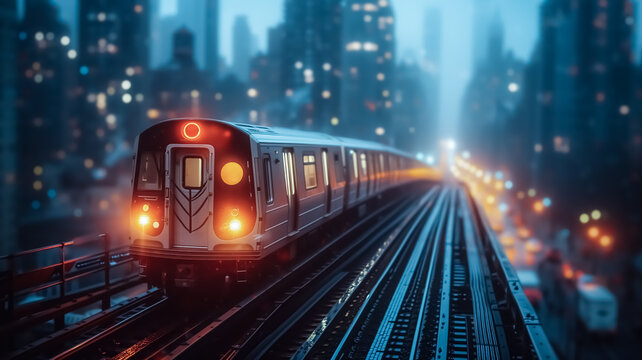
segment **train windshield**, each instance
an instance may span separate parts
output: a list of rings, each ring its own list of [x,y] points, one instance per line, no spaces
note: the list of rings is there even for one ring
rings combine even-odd
[[[162,189],[162,152],[157,152],[147,151],[142,153],[139,159],[137,172],[138,170],[136,189],[143,191],[158,191]]]

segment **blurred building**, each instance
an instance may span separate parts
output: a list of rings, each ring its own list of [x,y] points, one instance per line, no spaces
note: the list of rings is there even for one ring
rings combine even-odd
[[[477,65],[463,97],[462,103],[460,135],[465,148],[461,150],[468,150],[487,167],[497,169],[505,167],[510,161],[511,152],[506,148],[508,135],[510,115],[514,112],[522,98],[523,76],[524,63],[515,58],[511,52],[504,51],[503,42],[504,37],[503,26],[498,13],[496,13],[486,32],[488,36],[486,43],[485,59],[479,61]]]
[[[390,94],[394,83],[394,17],[390,2],[385,0],[374,3],[362,0],[345,1],[343,10],[342,49],[341,113],[338,132],[339,130],[343,135],[391,143],[390,132],[393,102],[386,94]]]
[[[284,95],[281,84],[282,78],[283,47],[284,41],[284,25],[281,24],[268,30],[268,48],[265,54],[260,53],[252,58],[250,68],[250,79],[247,95],[250,108],[247,114],[247,121],[264,125],[281,125],[286,122],[283,120],[284,114]]]
[[[342,51],[341,28],[344,15],[340,0],[286,0],[285,5],[283,45],[282,50],[281,94],[285,95],[289,106],[285,115],[285,125],[328,132],[332,130],[333,126],[339,124],[341,95],[340,91]]]
[[[79,101],[77,116],[72,117],[73,125],[81,134],[81,144],[82,152],[86,157],[84,164],[93,174],[99,180],[105,172],[103,167],[112,165],[118,160],[130,156],[132,141],[145,124],[146,98],[148,91],[149,72],[148,67],[150,11],[147,0],[80,0],[78,11],[79,27],[78,74],[81,95]]]
[[[205,19],[205,67],[209,73],[211,82],[214,83],[217,81],[219,72],[219,21],[220,20],[219,13],[219,0],[206,0]]]
[[[427,140],[430,135],[429,129],[435,125],[429,122],[429,105],[426,100],[427,90],[425,80],[427,75],[419,64],[415,62],[404,62],[395,68],[395,77],[391,93],[387,96],[394,101],[393,116],[393,123],[389,129],[391,142],[395,147],[410,152],[428,154],[432,148],[431,143]]]
[[[17,219],[16,208],[16,175],[17,171],[16,118],[15,106],[16,96],[16,57],[17,35],[17,5],[15,0],[0,1],[0,177],[0,240],[0,254],[4,255],[13,251],[16,238]]]
[[[564,223],[577,224],[580,213],[599,209],[605,216],[604,225],[618,229],[627,218],[628,211],[639,206],[639,200],[631,197],[639,186],[639,171],[631,160],[631,148],[635,146],[633,107],[633,83],[634,75],[632,46],[634,20],[633,3],[628,0],[601,1],[597,0],[548,0],[541,5],[541,37],[540,80],[538,96],[540,100],[538,126],[540,142],[535,145],[535,151],[540,153],[537,177],[540,184],[560,200],[554,210],[556,219]],[[632,241],[634,234],[623,232],[618,240],[622,244]]]
[[[439,108],[440,98],[441,46],[442,24],[441,11],[436,8],[431,8],[426,10],[424,18],[423,47],[423,54],[421,65],[423,72],[424,99],[426,110],[424,117],[419,124],[424,128],[418,131],[424,135],[424,148],[422,152],[428,151],[434,153],[438,150],[440,133],[442,132],[439,126]]]
[[[252,34],[246,16],[239,15],[235,19],[233,27],[233,63],[232,67],[234,75],[242,82],[246,83],[249,81],[250,71],[250,62],[252,42]]]
[[[207,70],[202,70],[197,67],[194,55],[195,45],[193,33],[184,26],[175,31],[172,38],[173,52],[171,60],[165,65],[153,72],[152,87],[152,107],[147,112],[147,116],[151,121],[171,118],[195,116],[211,117],[213,112],[211,104],[218,102],[211,90],[211,80],[208,75],[212,74]]]
[[[488,50],[487,41],[490,35],[489,32],[491,27],[490,25],[493,20],[493,0],[475,0],[473,3],[473,27],[472,41],[473,47],[472,52],[473,62],[473,72],[479,64],[485,62],[488,57]]]
[[[43,211],[56,196],[60,186],[57,165],[71,153],[77,150],[77,144],[71,135],[68,121],[70,113],[70,91],[73,81],[68,55],[70,40],[68,27],[60,21],[57,7],[49,0],[35,0],[26,2],[24,17],[19,25],[17,73],[18,77],[18,150],[20,154],[20,160],[18,168],[18,213],[23,221],[27,221]]]

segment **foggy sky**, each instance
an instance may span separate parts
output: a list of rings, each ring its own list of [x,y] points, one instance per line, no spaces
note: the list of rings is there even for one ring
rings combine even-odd
[[[471,73],[472,27],[472,10],[474,1],[491,1],[500,14],[505,28],[505,48],[512,50],[519,59],[528,60],[538,35],[539,6],[543,0],[389,0],[395,11],[396,21],[397,60],[402,61],[419,57],[422,49],[422,25],[424,10],[429,7],[436,7],[442,11],[442,39],[440,117],[445,135],[453,134],[460,107],[460,99]],[[231,30],[235,16],[242,14],[247,16],[252,32],[258,36],[258,50],[265,50],[266,45],[267,29],[282,21],[283,13],[283,0],[220,0],[220,53],[228,62],[231,58],[232,48]],[[75,22],[76,0],[54,0],[60,5],[62,18],[69,23],[72,30],[72,46],[76,45],[76,26]],[[177,9],[178,1],[191,1],[190,8],[197,9],[204,0],[149,0],[159,2],[161,16],[171,16]],[[168,53],[158,51],[159,42],[155,42],[151,50],[151,60],[154,67],[168,61],[155,55]],[[200,65],[203,61],[203,38],[198,32],[203,30],[193,29],[197,31],[197,59]],[[187,24],[198,27],[202,22],[193,18],[184,20]],[[637,41],[636,55],[640,56],[642,41]],[[637,34],[642,33],[642,24],[637,20]],[[197,18],[202,12],[194,13]],[[152,33],[158,29],[152,28]]]

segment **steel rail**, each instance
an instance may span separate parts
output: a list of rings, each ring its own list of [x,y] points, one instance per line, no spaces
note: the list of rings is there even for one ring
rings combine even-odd
[[[366,357],[368,359],[380,359],[382,356],[388,344],[394,326],[399,317],[400,310],[408,291],[412,284],[414,275],[420,268],[420,261],[429,245],[429,233],[438,227],[438,222],[441,212],[433,211],[428,218],[419,234],[413,250],[391,299]],[[436,259],[437,253],[430,253],[430,262]],[[433,243],[439,242],[437,238],[432,237]],[[417,276],[416,281],[420,281],[421,276]]]
[[[416,359],[419,355],[419,347],[426,314],[427,303],[428,299],[432,293],[432,289],[434,284],[437,262],[438,264],[438,256],[432,255],[430,261],[427,277],[422,295],[422,299],[420,305],[419,312],[413,336],[410,352],[409,359]],[[435,240],[433,243],[432,254],[439,254],[439,249],[442,241],[441,240],[444,235],[444,227],[438,227],[435,236]],[[445,218],[446,214],[444,211],[443,215]]]
[[[52,357],[52,358],[57,360],[70,358],[76,356],[82,352],[88,350],[93,345],[105,339],[119,331],[161,310],[169,304],[169,300],[167,297],[163,297],[149,306],[131,315],[112,326],[98,333],[67,350]]]
[[[406,200],[398,200],[378,209],[362,219],[328,243],[313,253],[303,259],[291,269],[259,290],[253,293],[216,318],[208,317],[199,322],[188,327],[165,346],[150,356],[152,358],[170,358],[195,356],[204,349],[211,356],[212,348],[207,345],[208,340],[224,333],[226,328],[239,323],[251,313],[257,309],[271,297],[284,292],[287,288],[298,276],[311,273],[313,263],[330,254],[337,245],[342,243],[356,232],[359,231],[378,217],[385,215],[387,211],[403,204]],[[368,232],[373,232],[371,227]]]
[[[393,266],[401,256],[406,246],[410,241],[410,240],[415,233],[415,231],[430,209],[426,206],[422,211],[420,215],[415,218],[415,220],[411,226],[411,228],[403,239],[399,247],[390,261],[360,307],[334,352],[332,356],[333,360],[338,358],[341,353],[343,347],[357,323],[361,318],[361,316],[365,309],[369,306],[370,302],[374,297],[374,294],[378,292],[380,286],[389,273]],[[437,199],[435,204],[435,208],[439,208],[444,198],[444,192],[442,192]]]
[[[161,295],[161,291],[157,288],[153,288],[138,296],[131,298],[124,302],[117,304],[106,310],[102,311],[65,328],[55,333],[43,338],[24,347],[9,355],[10,358],[27,358],[32,357],[37,354],[42,354],[46,352],[51,348],[71,338],[98,326],[119,316],[135,308],[152,299]]]
[[[397,236],[425,205],[434,195],[435,190],[432,190],[412,208],[408,209],[401,214],[396,216],[402,221],[396,222],[382,222],[387,224],[383,229],[375,231],[380,239],[385,239],[381,244],[373,256],[357,274],[355,278],[345,291],[333,305],[335,309],[330,311],[335,315],[338,310],[343,306],[348,298],[378,261]],[[263,357],[269,348],[306,313],[311,309],[312,305],[317,304],[327,292],[318,292],[309,307],[300,311],[292,318],[286,321],[275,334],[271,334],[258,346],[248,354],[243,354],[242,358],[253,359]],[[345,260],[338,259],[338,264],[350,264],[360,260],[363,254],[369,247],[362,247],[359,243],[355,243],[351,248],[346,250],[345,255],[352,254]],[[315,324],[315,328],[323,325],[321,324],[328,321],[327,313],[323,320],[319,324]],[[378,240],[374,239],[369,246],[377,246]],[[352,250],[357,247],[361,247],[355,251]]]
[[[292,356],[293,359],[303,359],[317,342],[327,327],[335,318],[348,302],[348,301],[359,288],[362,283],[379,262],[382,257],[395,240],[399,237],[403,229],[407,227],[411,220],[416,218],[418,213],[422,208],[421,203],[415,210],[407,214],[401,224],[392,232],[388,236],[386,240],[370,260],[366,261],[364,266],[359,272],[358,276],[349,284],[346,290],[333,305],[315,328],[307,338],[298,348]]]

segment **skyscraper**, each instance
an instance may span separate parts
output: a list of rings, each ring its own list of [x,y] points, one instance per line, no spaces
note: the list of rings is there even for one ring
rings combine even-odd
[[[246,16],[236,16],[233,28],[233,53],[232,66],[233,72],[237,78],[243,82],[248,82],[250,74],[250,68],[251,46],[252,36]]]
[[[219,0],[206,0],[205,18],[205,42],[206,40],[205,49],[205,68],[210,74],[212,83],[216,82],[218,78],[219,56]]]
[[[539,124],[541,142],[535,145],[541,153],[538,177],[542,186],[564,201],[555,210],[555,218],[568,223],[575,222],[579,213],[588,209],[601,209],[605,212],[609,211],[618,218],[624,218],[624,214],[618,211],[631,201],[627,193],[634,184],[627,149],[630,142],[622,140],[628,138],[632,123],[633,55],[632,50],[634,17],[632,1],[626,0],[598,1],[548,0],[541,6],[542,43],[540,79],[541,83],[539,96],[541,100]],[[611,196],[604,196],[607,187],[611,192]],[[615,189],[611,188],[613,183],[621,184]]]
[[[19,96],[18,107],[18,146],[20,157],[18,172],[19,194],[19,213],[23,220],[43,210],[54,196],[58,186],[58,177],[52,165],[63,159],[74,149],[68,125],[70,94],[72,79],[70,72],[69,45],[71,40],[67,26],[60,21],[57,7],[49,0],[34,0],[26,3],[24,18],[19,25],[18,62],[17,67]]]
[[[328,131],[339,121],[340,87],[342,44],[341,39],[342,9],[340,0],[285,0],[285,17],[283,41],[282,84],[282,91],[291,105],[292,109],[287,117],[288,125],[310,129]]]
[[[492,0],[475,0],[473,3],[473,32],[472,36],[473,42],[473,70],[478,64],[486,59],[488,50],[489,24],[491,22],[492,14]]]
[[[195,46],[194,35],[187,27],[182,27],[175,31],[172,38],[173,54],[169,62],[153,73],[152,86],[152,109],[147,113],[151,120],[173,118],[187,116],[202,116],[209,117],[213,115],[209,106],[215,100],[211,96],[209,71],[198,69],[195,59]]]
[[[17,8],[15,0],[0,1],[0,177],[0,240],[0,254],[7,254],[14,250],[16,235],[16,116],[14,109],[16,96],[16,61],[16,42]]]
[[[462,102],[460,137],[465,148],[471,152],[482,163],[491,168],[500,168],[505,167],[511,154],[507,150],[505,141],[509,128],[508,119],[521,101],[522,95],[524,63],[516,59],[510,51],[505,51],[503,46],[504,36],[503,26],[499,13],[495,13],[485,32],[487,35],[485,57],[478,62],[463,97]]]
[[[148,61],[149,9],[147,0],[81,0],[78,12],[79,24],[78,74],[80,78],[79,82],[83,93],[79,102],[79,117],[72,118],[82,135],[82,144],[83,152],[86,156],[85,165],[88,169],[108,165],[127,154],[134,138],[144,125],[145,95],[148,90]]]
[[[424,136],[426,142],[432,144],[438,144],[439,139],[439,135],[444,129],[440,129],[439,124],[440,81],[441,63],[441,31],[442,23],[440,10],[436,8],[431,8],[426,10],[424,18],[423,47],[423,57],[421,61],[421,67],[423,71],[422,77],[424,80],[424,97],[426,112],[423,127],[417,130]]]
[[[342,133],[347,135],[390,143],[390,135],[385,135],[391,124],[393,100],[390,96],[393,84],[394,68],[394,18],[390,2],[385,0],[374,3],[362,0],[345,1],[342,35],[343,50],[342,63],[341,103],[342,113],[340,126]]]
[[[393,109],[393,123],[388,131],[396,147],[403,150],[415,153],[418,152],[425,154],[431,152],[434,148],[432,148],[434,135],[429,132],[428,102],[426,101],[427,93],[425,79],[427,75],[421,66],[415,62],[408,61],[398,65],[395,71],[395,80],[391,96],[390,97],[395,99],[395,105]]]

